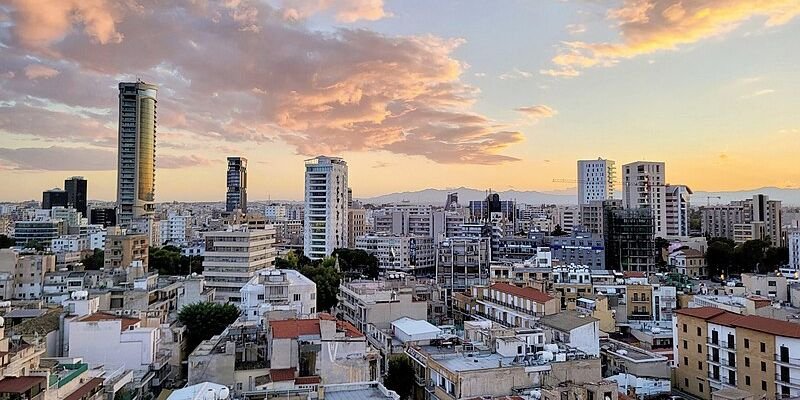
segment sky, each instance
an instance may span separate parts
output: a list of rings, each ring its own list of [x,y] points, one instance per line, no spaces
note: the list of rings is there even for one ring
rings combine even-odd
[[[90,199],[115,200],[118,82],[138,79],[158,85],[156,201],[224,201],[227,155],[249,158],[249,196],[251,200],[302,199],[304,160],[321,154],[346,158],[355,198],[400,191],[456,187],[556,191],[575,185],[554,180],[575,179],[577,159],[608,158],[620,165],[637,160],[665,161],[668,182],[708,191],[751,189],[765,186],[800,187],[800,46],[800,1],[794,0],[227,0],[122,0],[0,0],[0,200],[40,199],[42,190],[63,186],[63,179],[77,174],[88,178]]]

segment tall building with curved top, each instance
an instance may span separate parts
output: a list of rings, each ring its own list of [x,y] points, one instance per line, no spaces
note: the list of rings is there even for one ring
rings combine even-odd
[[[335,157],[320,156],[305,161],[305,175],[304,254],[311,259],[320,259],[331,254],[334,249],[346,247],[348,228],[348,168],[345,160]]]
[[[119,84],[118,166],[117,191],[117,221],[120,226],[127,227],[135,220],[151,218],[154,212],[155,182],[156,120],[157,86],[138,81],[136,82],[123,82]]]

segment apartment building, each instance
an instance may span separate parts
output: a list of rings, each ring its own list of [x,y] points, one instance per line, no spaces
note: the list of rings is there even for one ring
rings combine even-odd
[[[749,199],[738,201],[734,201],[727,205],[718,205],[701,207],[701,227],[703,234],[713,237],[725,237],[740,243],[748,240],[769,238],[773,246],[779,246],[782,238],[781,200],[770,200],[767,195],[759,194]]]
[[[654,221],[654,231],[655,235],[662,238],[667,237],[667,204],[665,170],[665,162],[638,161],[623,165],[622,169],[623,175],[622,189],[623,193],[623,204],[626,209],[646,208],[651,210]]]
[[[578,201],[579,207],[594,201],[601,200],[613,199],[616,180],[616,166],[614,161],[600,158],[596,160],[581,160],[577,161]]]
[[[613,210],[622,209],[623,205],[621,200],[613,199],[608,200],[593,200],[581,206],[581,224],[584,231],[597,234],[604,234],[605,228],[606,213]]]
[[[373,229],[375,233],[383,233],[403,235],[429,236],[437,239],[443,237],[451,237],[459,235],[461,231],[461,226],[465,221],[464,215],[454,211],[433,210],[429,205],[395,204],[383,209],[377,210],[373,213]]]
[[[347,245],[348,223],[348,169],[346,161],[340,158],[320,156],[305,161],[305,193],[304,254],[308,257],[314,259],[320,259],[331,254],[335,248],[342,248]]]
[[[789,268],[790,268],[796,271],[800,271],[800,229],[793,229],[788,232],[787,237],[787,246],[789,249]]]
[[[604,224],[604,235],[606,255],[606,268],[625,271],[653,272],[656,265],[656,256],[655,239],[657,231],[655,218],[650,208],[633,208],[621,210],[606,209],[606,216]]]
[[[356,238],[355,248],[363,250],[375,256],[378,260],[379,268],[385,272],[394,271],[408,273],[418,276],[432,276],[434,272],[436,252],[434,246],[434,238],[427,236],[389,235],[385,234],[370,234]]]
[[[383,280],[379,281],[367,281],[355,280],[342,283],[339,288],[337,310],[337,315],[353,325],[362,332],[368,332],[370,324],[380,330],[389,329],[393,321],[405,317],[422,320],[428,320],[428,300],[418,292],[415,284],[398,281]]]
[[[708,270],[704,254],[697,250],[690,248],[684,248],[670,253],[668,260],[668,264],[672,267],[680,274],[696,279],[706,277],[708,276]]]
[[[800,324],[752,315],[741,315],[713,307],[700,307],[675,310],[674,344],[676,388],[702,399],[711,399],[713,391],[728,388],[736,388],[750,393],[756,397],[776,398],[800,396],[800,328]]]
[[[361,208],[357,209],[351,207],[348,211],[348,221],[347,244],[347,248],[355,248],[357,238],[366,234],[367,232],[366,213],[366,209]]]
[[[675,238],[688,237],[690,233],[689,228],[690,199],[693,192],[688,186],[682,185],[666,185],[665,192],[666,199],[665,203],[666,211],[666,238]]]
[[[276,312],[284,314],[291,317],[304,318],[316,317],[316,284],[296,270],[275,270],[265,269],[260,271],[240,289],[241,297],[240,308],[242,312],[242,318],[247,321],[261,322],[265,315]]]
[[[559,311],[558,300],[546,293],[530,287],[522,287],[506,283],[499,282],[488,286],[473,286],[469,291],[475,305],[463,311],[467,314],[480,319],[487,319],[509,327],[530,328],[536,326],[536,322],[544,316],[554,314]]]
[[[215,290],[215,301],[240,303],[241,299],[240,291],[256,274],[259,270],[272,268],[274,264],[276,251],[273,246],[275,242],[275,229],[269,225],[266,229],[247,231],[226,231],[210,232],[205,234],[206,245],[203,262],[204,271],[203,273],[208,287]]]
[[[436,282],[444,291],[444,297],[449,300],[454,292],[463,292],[472,286],[488,284],[490,270],[491,248],[491,239],[487,237],[454,237],[441,241],[437,249],[436,270]]]
[[[584,232],[575,231],[568,236],[555,236],[550,238],[550,247],[553,259],[556,260],[556,264],[567,265],[573,264],[578,265],[585,265],[595,269],[605,269],[606,262],[605,257],[605,246],[602,234],[598,233]]]
[[[144,272],[148,272],[149,237],[144,234],[126,234],[122,229],[107,233],[104,251],[104,267],[107,272],[116,269],[122,269],[126,270],[135,262],[140,262]]]

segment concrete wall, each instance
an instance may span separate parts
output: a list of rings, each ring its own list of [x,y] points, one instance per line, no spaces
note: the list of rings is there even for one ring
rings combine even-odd
[[[119,320],[107,320],[109,321],[85,322],[71,322],[69,332],[69,357],[82,357],[88,364],[115,364],[124,365],[126,369],[147,370],[154,359],[155,345],[158,338],[158,330],[150,328],[141,328],[136,330],[121,332]]]

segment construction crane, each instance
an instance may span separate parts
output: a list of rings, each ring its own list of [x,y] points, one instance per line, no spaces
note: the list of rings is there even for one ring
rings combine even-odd
[[[715,199],[721,200],[721,196],[705,196],[707,200],[707,206],[710,206],[710,201],[712,198]]]

